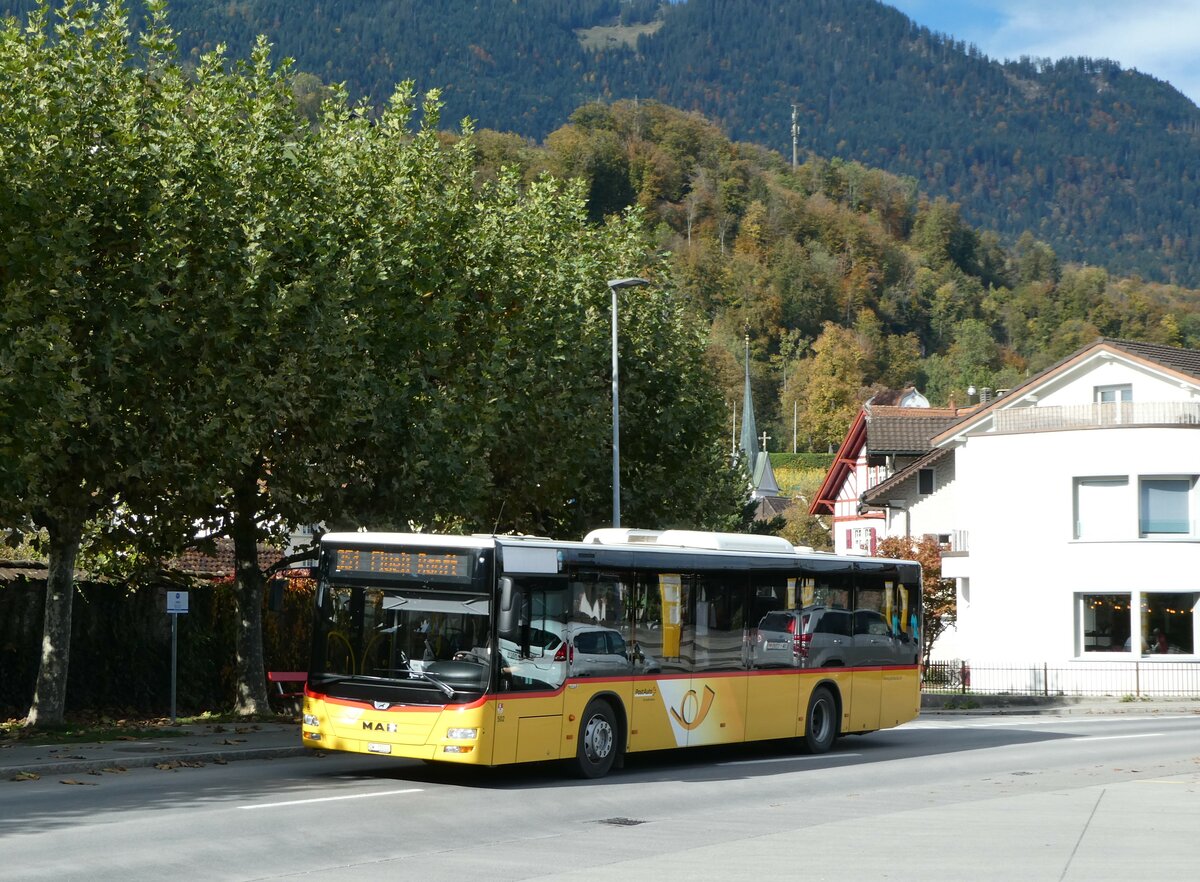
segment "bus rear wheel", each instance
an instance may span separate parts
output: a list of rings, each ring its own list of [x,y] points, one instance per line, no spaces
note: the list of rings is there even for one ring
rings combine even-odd
[[[581,719],[577,743],[576,765],[580,775],[585,778],[599,778],[608,774],[614,764],[618,748],[617,728],[614,714],[610,705],[604,701],[593,701],[587,706]]]
[[[827,752],[832,746],[837,736],[839,727],[836,702],[828,688],[819,686],[811,695],[805,719],[805,731],[801,745],[808,754],[819,754]]]

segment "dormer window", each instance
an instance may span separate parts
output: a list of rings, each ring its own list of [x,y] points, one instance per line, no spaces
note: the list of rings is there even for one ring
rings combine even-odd
[[[1132,413],[1132,384],[1094,386],[1094,397],[1100,425],[1124,424],[1131,421]]]
[[[1094,387],[1094,399],[1096,403],[1105,404],[1127,403],[1132,401],[1132,384],[1119,384]]]

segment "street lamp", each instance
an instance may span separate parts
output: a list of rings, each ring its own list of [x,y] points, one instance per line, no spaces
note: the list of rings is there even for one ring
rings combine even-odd
[[[628,288],[646,286],[650,284],[648,280],[636,277],[609,280],[607,284],[611,293],[612,327],[612,412],[613,448],[613,528],[620,527],[619,430],[619,390],[618,357],[618,318],[617,295],[618,290]]]

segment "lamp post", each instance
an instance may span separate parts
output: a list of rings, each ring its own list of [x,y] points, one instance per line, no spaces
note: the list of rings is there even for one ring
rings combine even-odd
[[[612,419],[613,441],[613,528],[620,527],[620,486],[619,471],[620,465],[619,442],[619,385],[618,362],[618,317],[617,292],[622,289],[650,285],[649,281],[643,278],[634,277],[609,280],[607,284],[611,292],[612,328]]]

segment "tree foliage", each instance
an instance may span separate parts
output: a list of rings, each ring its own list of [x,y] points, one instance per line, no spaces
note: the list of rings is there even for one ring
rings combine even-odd
[[[418,107],[410,84],[378,115],[333,91],[313,126],[289,64],[276,65],[263,39],[241,60],[217,47],[185,75],[160,3],[154,0],[141,43],[130,40],[124,7],[65,7],[56,20],[44,4],[24,29],[10,20],[0,35],[0,225],[12,235],[0,258],[0,516],[5,527],[46,530],[51,560],[45,653],[30,722],[59,720],[64,709],[73,568],[88,523],[153,557],[195,541],[196,532],[234,540],[238,610],[236,711],[250,715],[267,711],[262,649],[260,543],[278,543],[292,526],[317,523],[579,532],[609,521],[608,277],[645,273],[659,283],[622,303],[622,466],[629,514],[648,526],[714,526],[736,522],[746,495],[743,479],[724,462],[720,392],[705,369],[705,330],[676,299],[638,213],[592,224],[582,188],[546,178],[529,183],[503,169],[477,177],[472,129],[450,138],[439,131],[440,101],[434,92]]]
[[[179,97],[179,80],[164,69],[167,50],[159,3],[150,5],[151,25],[138,45],[128,41],[121,8],[109,6],[104,12],[67,6],[57,20],[41,5],[24,31],[11,20],[0,29],[0,224],[7,241],[0,253],[0,524],[20,530],[45,529],[50,562],[41,666],[29,719],[32,724],[61,722],[65,704],[75,564],[89,520],[111,518],[127,500],[163,489],[172,465],[158,433],[160,404],[147,381],[175,356],[174,330],[163,309],[162,287],[172,255],[160,233],[161,214],[173,197],[177,164],[169,116]]]

